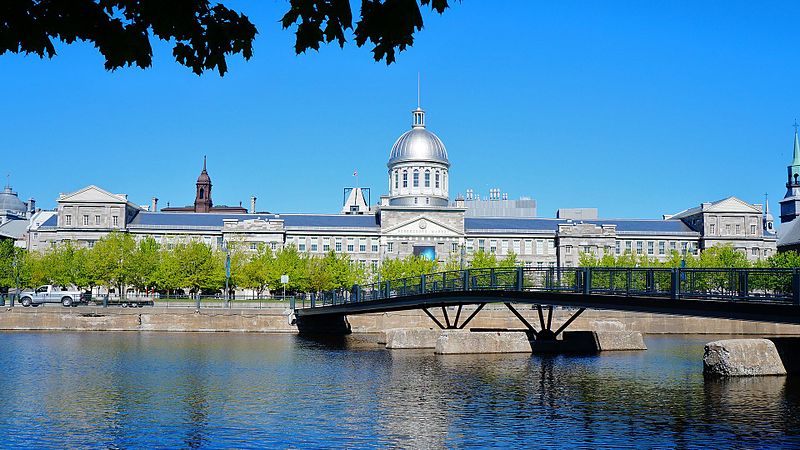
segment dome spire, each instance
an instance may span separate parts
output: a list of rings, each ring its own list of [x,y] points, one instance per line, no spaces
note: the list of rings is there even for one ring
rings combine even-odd
[[[425,111],[421,108],[420,93],[420,75],[418,71],[417,102],[417,107],[412,113],[412,128],[425,128]]]
[[[796,119],[794,125],[795,130],[794,139],[793,157],[792,166],[800,166],[800,141],[798,138],[798,128],[799,126]]]

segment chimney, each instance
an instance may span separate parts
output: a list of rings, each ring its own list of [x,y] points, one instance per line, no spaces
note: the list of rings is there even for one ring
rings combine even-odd
[[[250,212],[251,214],[255,214],[256,212],[256,203],[257,197],[253,196],[251,196],[250,201],[251,203],[250,208]]]
[[[31,214],[35,213],[36,209],[35,208],[35,203],[36,203],[35,199],[31,198],[29,198],[28,205],[28,213]]]
[[[152,197],[151,202],[151,211],[153,212],[157,212],[158,210],[158,198],[156,197]]]

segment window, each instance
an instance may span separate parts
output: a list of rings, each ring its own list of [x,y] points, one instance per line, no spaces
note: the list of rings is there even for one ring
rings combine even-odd
[[[625,249],[626,253],[632,253],[632,242],[630,241],[626,241],[625,244]]]
[[[371,250],[373,253],[377,253],[379,250],[379,243],[377,239],[373,238],[371,242]]]
[[[537,267],[538,269],[542,269],[544,265],[544,262],[540,261],[537,262]]]
[[[377,271],[378,267],[378,261],[376,260],[371,260],[371,269],[374,274]]]
[[[709,231],[712,236],[715,232],[715,224],[710,224],[709,227]]]
[[[95,225],[100,225],[100,215],[95,215]]]
[[[526,240],[524,246],[524,253],[529,255],[533,253],[533,242],[530,240]]]
[[[497,241],[495,240],[491,240],[490,243],[490,253],[496,253],[497,251]]]
[[[394,175],[394,187],[395,189],[399,188],[399,174],[397,170],[395,170]]]
[[[481,251],[485,251],[485,240],[483,239],[479,239],[478,242],[478,249]]]
[[[424,174],[424,187],[430,187],[430,171],[428,170],[426,170]]]
[[[438,171],[435,174],[435,188],[438,189],[440,188],[440,175]]]
[[[119,225],[118,222],[118,216],[112,216],[112,224],[115,228],[116,227]]]
[[[542,240],[537,240],[536,243],[536,254],[538,255],[542,255],[544,250],[544,241]]]
[[[204,199],[204,189],[202,188],[200,188],[199,194],[199,198],[202,199]]]
[[[84,226],[88,226],[89,224],[89,216],[87,215],[83,215],[83,224]]]
[[[387,245],[387,252],[393,252],[393,242],[388,242]]]
[[[647,246],[647,254],[649,255],[653,255],[654,253],[654,242],[652,241],[648,241]]]
[[[87,241],[87,244],[88,248],[93,248],[95,244],[95,241],[89,240],[91,241]],[[754,250],[756,250],[755,248]]]
[[[615,253],[616,255],[620,255],[621,251],[621,241],[616,241],[615,244]]]
[[[311,239],[311,252],[318,252],[318,238],[315,237]]]
[[[519,255],[521,252],[521,241],[519,240],[514,240],[513,243],[513,247],[512,247],[515,254]]]
[[[676,242],[672,241],[671,243],[670,241],[670,250],[674,251],[675,249],[676,251]]]
[[[347,248],[347,252],[354,252],[355,244],[355,242],[353,238],[348,238],[347,245],[346,250]]]
[[[272,250],[276,250],[277,248],[277,244],[276,242],[272,242],[271,241],[270,246]]]
[[[664,241],[660,241],[659,244],[658,251],[659,255],[664,255],[666,252],[666,244]]]
[[[359,241],[359,252],[366,252],[366,238],[360,238]]]
[[[413,187],[419,187],[419,172],[418,170],[414,170],[413,173]]]
[[[452,253],[458,253],[459,248],[458,243],[452,243],[451,250]]]
[[[750,227],[750,233],[751,235],[755,235],[756,233],[756,226],[755,224],[751,224]]]
[[[572,247],[571,245],[567,245],[566,247],[565,245],[565,254],[570,255],[572,254]]]
[[[587,254],[591,253],[593,254],[592,248],[589,246],[583,246],[582,248],[582,252]]]
[[[255,242],[251,242],[250,245],[250,250],[257,250],[257,243]]]
[[[741,233],[741,226],[740,224],[736,224],[735,229],[735,233],[736,235],[740,235]]]
[[[555,246],[555,241],[553,240],[549,240],[547,241],[548,249],[548,253],[552,255],[553,253],[554,255],[556,251]]]
[[[753,247],[751,252],[752,252],[753,257],[754,256],[758,256],[758,249],[757,247]]]
[[[643,250],[643,245],[642,241],[637,241],[636,244],[636,253],[638,254],[642,254]]]
[[[726,224],[725,227],[725,234],[729,235],[730,233],[731,235],[731,228],[730,224]]]
[[[408,174],[406,170],[403,171],[402,180],[402,186],[403,188],[407,188],[408,186]]]
[[[65,225],[69,225],[68,226],[72,224],[72,216],[70,215],[66,215],[65,218]]]
[[[298,251],[303,252],[307,251],[306,250],[306,239],[304,238],[299,238],[298,241]]]
[[[323,252],[327,252],[326,253],[330,251],[330,238],[324,238],[323,241]]]
[[[508,241],[506,240],[502,240],[501,243],[501,248],[502,254],[506,254],[508,253],[509,245]]]

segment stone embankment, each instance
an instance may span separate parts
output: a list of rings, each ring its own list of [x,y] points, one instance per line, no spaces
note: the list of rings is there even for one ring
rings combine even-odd
[[[224,331],[247,332],[297,332],[297,328],[289,323],[288,312],[285,304],[270,304],[261,309],[228,309],[204,308],[198,313],[192,308],[147,307],[134,309],[114,307],[87,307],[65,308],[59,305],[47,305],[36,308],[8,307],[0,309],[0,330],[63,330],[86,331]],[[569,326],[568,331],[637,331],[643,334],[737,334],[768,335],[800,335],[800,326],[754,322],[609,311],[587,310]],[[421,310],[351,316],[347,318],[354,333],[380,333],[393,328],[433,328],[432,322]],[[518,329],[523,325],[502,305],[488,305],[469,324],[467,328]],[[539,319],[535,308],[519,305],[518,310],[531,323],[538,327]],[[552,329],[559,327],[574,311],[556,309],[553,314]],[[460,317],[467,317],[474,308],[465,306]],[[455,316],[455,310],[451,309],[451,318]]]

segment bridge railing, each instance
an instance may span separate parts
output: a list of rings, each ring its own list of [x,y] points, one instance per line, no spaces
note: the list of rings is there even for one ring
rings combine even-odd
[[[355,286],[350,290],[337,290],[322,293],[313,297],[310,303],[311,307],[335,305],[357,302],[376,301],[424,294],[471,291],[527,291],[663,298],[676,300],[684,299],[792,303],[800,305],[800,269],[741,269],[639,268],[597,267],[585,268],[563,267],[532,268],[522,267],[503,267],[499,268],[473,269],[442,272]]]

